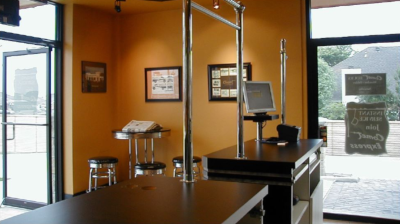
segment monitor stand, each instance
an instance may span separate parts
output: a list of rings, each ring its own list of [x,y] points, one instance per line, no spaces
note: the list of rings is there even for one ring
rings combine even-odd
[[[262,139],[263,134],[262,133],[263,126],[262,123],[268,120],[275,120],[279,118],[279,115],[269,115],[266,113],[255,113],[255,115],[250,115],[244,116],[244,120],[252,120],[253,122],[257,122],[257,141],[262,141],[263,137]]]

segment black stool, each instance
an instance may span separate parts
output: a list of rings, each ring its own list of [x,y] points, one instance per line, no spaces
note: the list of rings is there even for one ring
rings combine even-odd
[[[150,163],[139,163],[135,164],[134,169],[135,167],[135,177],[137,177],[139,175],[153,176],[156,175],[165,175],[166,164],[161,162],[154,161]]]
[[[89,182],[89,187],[88,192],[92,192],[92,189],[97,190],[98,186],[97,185],[97,179],[102,178],[108,178],[109,186],[113,185],[112,184],[112,179],[114,180],[114,184],[116,184],[116,172],[115,168],[118,162],[118,159],[114,157],[106,156],[102,156],[100,157],[95,157],[89,158],[88,162],[90,167]],[[92,188],[92,178],[93,180],[94,178],[95,182],[94,188]],[[98,171],[98,169],[107,169],[107,171]]]
[[[157,175],[161,175],[165,176],[166,164],[162,162],[159,162],[155,161],[154,150],[154,139],[150,137],[151,143],[151,160],[152,161],[148,162],[147,147],[147,140],[148,140],[145,134],[142,135],[144,136],[139,136],[135,141],[136,165],[135,163],[134,170],[134,175],[135,179],[138,175],[151,176]],[[140,162],[139,159],[139,150],[138,139],[141,138],[144,140],[144,162]]]
[[[176,156],[178,157],[174,157],[172,161],[174,166],[173,177],[182,177],[183,175],[183,156]],[[193,173],[196,178],[196,176],[200,177],[201,173],[200,168],[198,165],[198,163],[200,163],[202,161],[200,157],[194,156],[193,157]]]

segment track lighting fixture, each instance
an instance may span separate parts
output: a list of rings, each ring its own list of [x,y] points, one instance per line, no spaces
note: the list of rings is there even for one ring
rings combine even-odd
[[[116,0],[115,3],[115,11],[118,13],[122,12],[121,11],[121,1],[126,1],[124,0]]]
[[[219,9],[219,0],[213,0],[213,8],[215,9]]]

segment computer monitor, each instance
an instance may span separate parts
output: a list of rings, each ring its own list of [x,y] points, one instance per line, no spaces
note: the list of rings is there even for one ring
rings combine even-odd
[[[275,103],[272,88],[271,82],[267,81],[245,81],[243,88],[244,94],[244,98],[246,109],[248,113],[263,114],[267,113],[271,111],[276,111]]]

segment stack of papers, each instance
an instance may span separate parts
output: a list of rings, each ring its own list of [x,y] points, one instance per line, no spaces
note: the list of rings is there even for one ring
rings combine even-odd
[[[144,132],[161,128],[161,126],[157,124],[153,121],[143,121],[131,120],[122,130],[122,131],[131,132]]]

